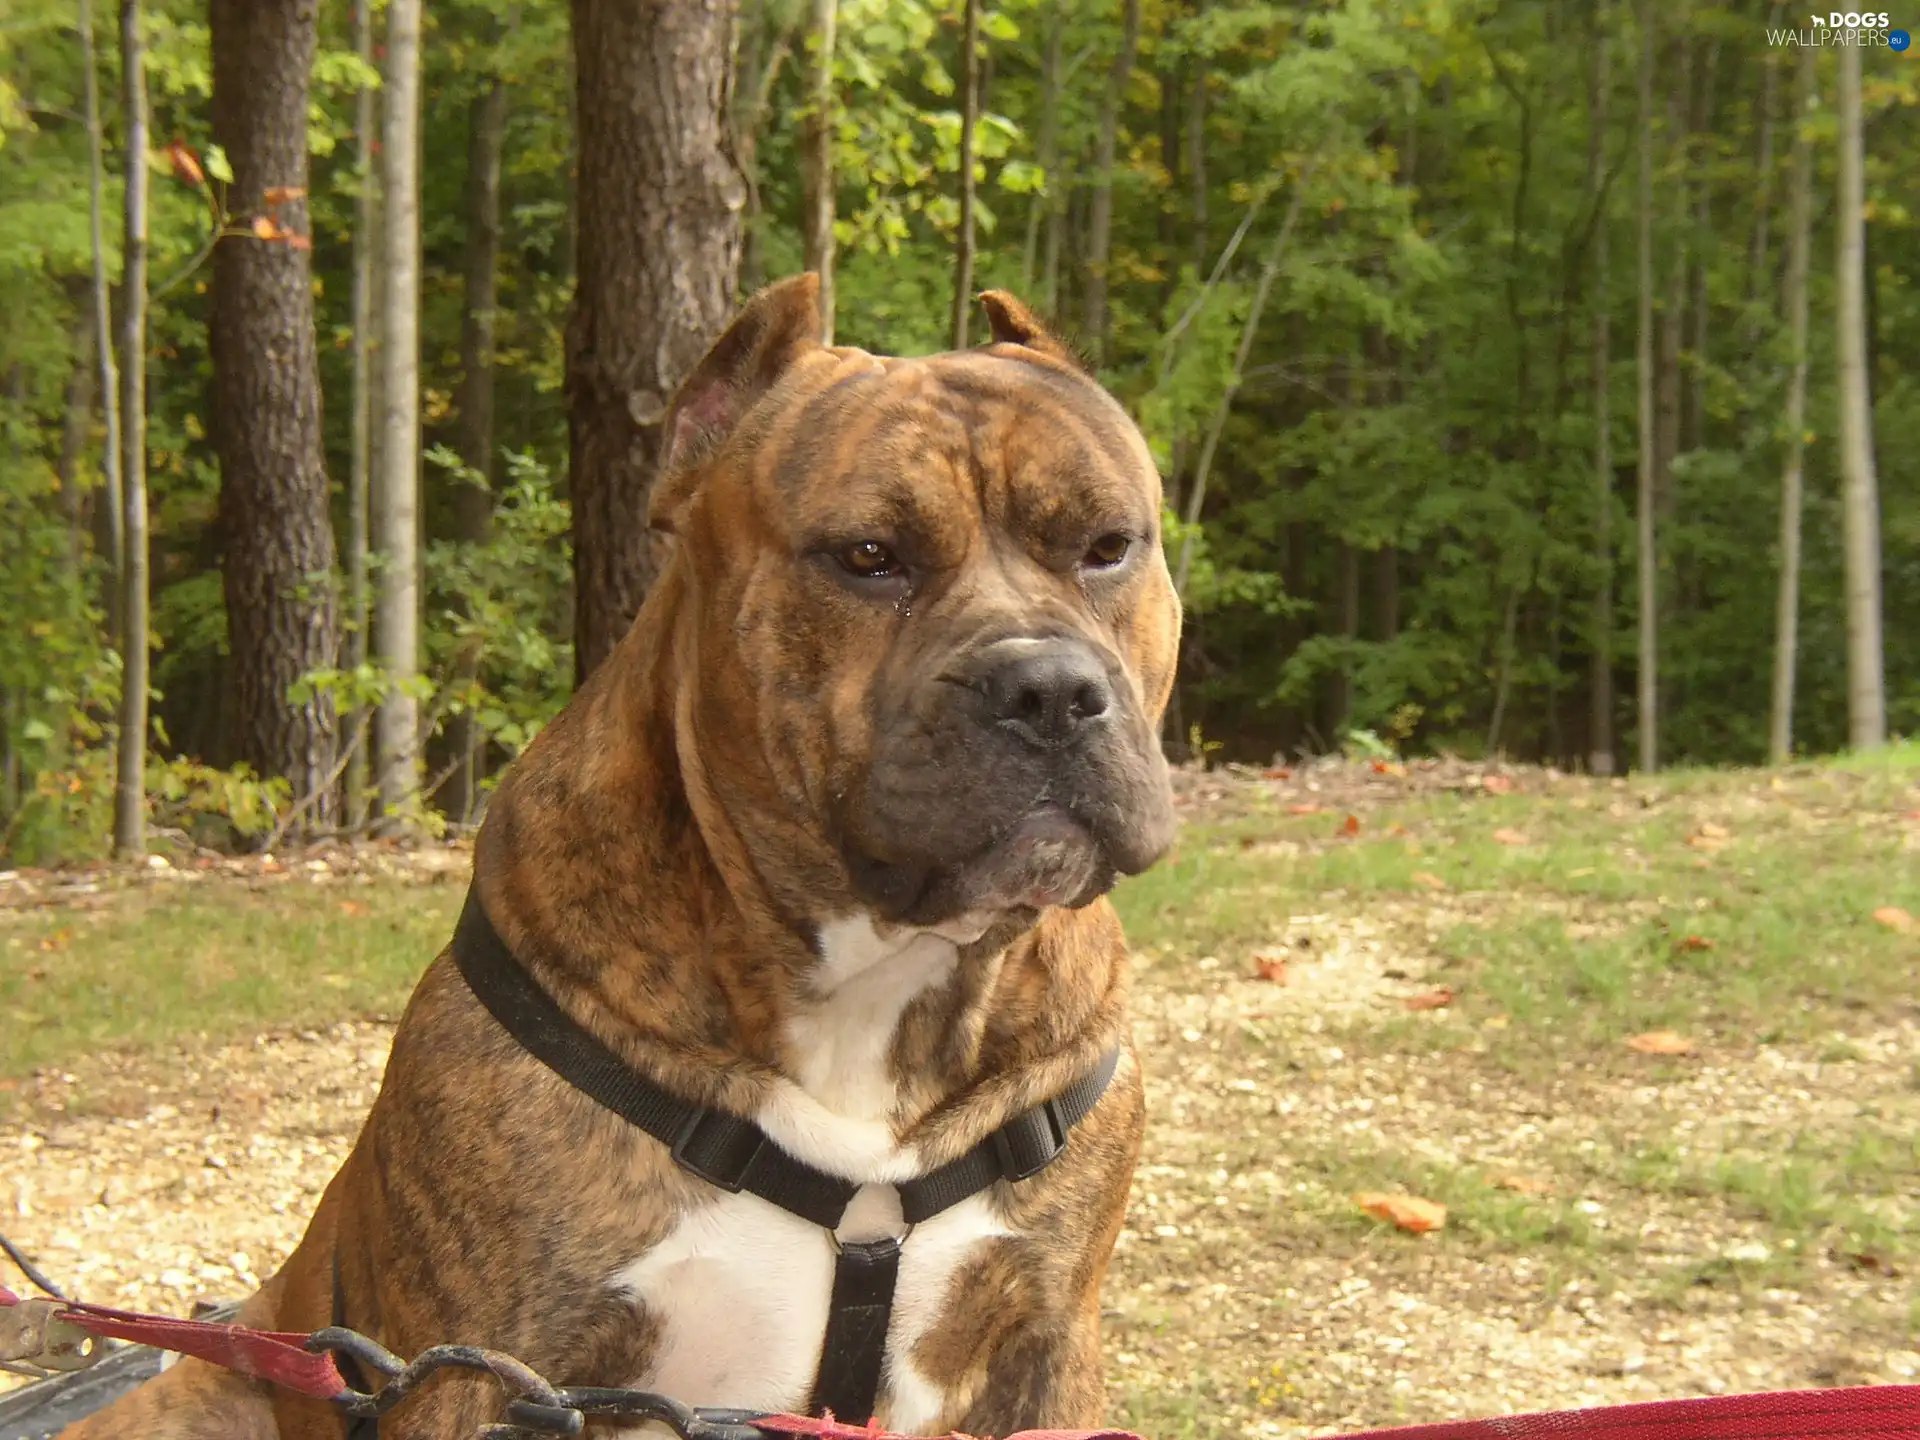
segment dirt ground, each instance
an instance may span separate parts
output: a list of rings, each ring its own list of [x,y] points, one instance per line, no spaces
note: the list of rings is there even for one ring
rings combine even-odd
[[[1579,1064],[1532,1079],[1479,1067],[1455,1081],[1418,1050],[1353,1043],[1377,1022],[1412,1023],[1394,1000],[1420,990],[1427,956],[1404,952],[1361,914],[1290,915],[1290,984],[1251,979],[1247,955],[1137,957],[1136,1034],[1148,1074],[1150,1130],[1107,1290],[1107,1361],[1117,1416],[1154,1440],[1234,1435],[1301,1437],[1396,1423],[1730,1391],[1920,1380],[1909,1288],[1895,1263],[1874,1255],[1802,1255],[1790,1286],[1772,1283],[1768,1232],[1736,1205],[1621,1183],[1607,1152],[1638,1132],[1672,1134],[1701,1151],[1812,1129],[1870,1109],[1916,1133],[1920,1013],[1862,1025],[1841,1056],[1763,1044],[1629,1080]],[[0,1132],[0,1226],[75,1294],[104,1303],[184,1314],[195,1299],[241,1294],[285,1259],[377,1091],[392,1028],[362,1022],[135,1058],[90,1057],[83,1076],[46,1072],[23,1085],[24,1106]],[[1545,1215],[1537,1245],[1449,1229],[1412,1237],[1353,1212],[1341,1156],[1363,1158],[1389,1142],[1447,1165],[1477,1167]],[[1188,775],[1181,783],[1189,810],[1231,814],[1248,782]],[[1336,806],[1379,779],[1352,767],[1310,791]],[[1432,772],[1434,786],[1479,784],[1472,772]]]

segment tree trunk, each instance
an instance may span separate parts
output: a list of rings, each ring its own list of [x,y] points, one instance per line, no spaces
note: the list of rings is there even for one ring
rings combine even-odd
[[[1705,173],[1693,188],[1693,217],[1689,259],[1692,291],[1689,302],[1690,337],[1686,365],[1686,388],[1681,453],[1696,451],[1705,444],[1705,396],[1711,323],[1708,307],[1708,272],[1714,261],[1711,208],[1712,188],[1710,178]],[[1695,141],[1711,133],[1720,44],[1717,37],[1709,44],[1704,74],[1690,124],[1688,140],[1683,152],[1690,167],[1697,160],[1693,153]]]
[[[494,442],[494,368],[502,154],[507,113],[507,87],[498,76],[486,78],[469,108],[465,298],[462,332],[462,376],[457,396],[457,446],[464,465],[487,482],[487,487],[457,482],[452,493],[452,539],[467,545],[485,544],[491,531]],[[439,799],[445,814],[458,823],[471,823],[484,769],[485,735],[464,710],[449,721],[448,742],[455,764]],[[464,678],[472,680],[473,666],[463,666]]]
[[[1210,247],[1208,236],[1208,197],[1205,135],[1208,73],[1207,56],[1197,53],[1192,59],[1192,78],[1186,130],[1187,162],[1190,196],[1193,261],[1197,278],[1205,274]],[[1196,10],[1197,15],[1204,16],[1208,7],[1207,0],[1199,0]]]
[[[83,87],[89,156],[89,217],[92,272],[92,311],[105,432],[102,468],[109,568],[106,609],[110,643],[119,644],[120,586],[125,564],[120,385],[113,337],[104,230],[104,150],[90,0],[79,0],[79,26],[84,71]]]
[[[1845,572],[1849,743],[1856,750],[1881,746],[1886,738],[1883,668],[1879,523],[1866,333],[1863,144],[1859,45],[1838,47],[1838,194],[1836,252],[1836,336],[1839,412],[1838,422]]]
[[[383,291],[380,329],[382,366],[379,403],[379,465],[373,477],[370,537],[377,570],[374,624],[375,651],[390,687],[376,718],[376,768],[379,808],[391,827],[404,824],[397,813],[419,786],[419,705],[413,692],[418,677],[420,432],[419,416],[420,204],[419,176],[421,0],[391,0],[388,10],[381,158]]]
[[[1640,769],[1649,772],[1658,769],[1657,567],[1655,521],[1656,471],[1657,467],[1654,404],[1653,224],[1652,87],[1654,62],[1654,18],[1652,0],[1639,0],[1640,52],[1638,69],[1637,320],[1636,374],[1639,451],[1636,504],[1637,519],[1638,625],[1638,744]]]
[[[1373,578],[1374,633],[1381,642],[1389,643],[1397,639],[1399,631],[1399,550],[1393,544],[1384,544],[1374,553]]]
[[[819,275],[819,300],[824,343],[832,345],[835,325],[834,277],[836,204],[834,163],[835,109],[834,61],[837,0],[813,0],[812,49],[807,80],[809,106],[801,135],[803,196],[803,267]]]
[[[1762,84],[1759,106],[1756,167],[1757,181],[1753,227],[1750,239],[1745,289],[1745,301],[1751,307],[1763,287],[1769,262],[1771,211],[1774,177],[1775,119],[1779,50],[1770,46],[1763,63]],[[1768,21],[1768,31],[1778,30],[1785,0],[1773,0]],[[1743,349],[1751,349],[1758,336],[1757,326],[1751,316],[1743,329],[1744,336]]]
[[[1667,146],[1675,168],[1665,293],[1660,302],[1656,367],[1656,507],[1662,522],[1672,519],[1676,502],[1673,486],[1673,462],[1681,450],[1682,340],[1687,305],[1689,247],[1686,235],[1689,216],[1685,129],[1692,84],[1692,46],[1684,34],[1677,42],[1679,76],[1667,99]]]
[[[1122,0],[1122,40],[1109,74],[1107,92],[1102,105],[1094,166],[1094,182],[1091,190],[1086,258],[1083,329],[1085,342],[1103,367],[1108,361],[1109,338],[1108,271],[1111,255],[1113,172],[1116,158],[1119,118],[1138,45],[1141,9],[1140,0]]]
[[[1591,368],[1594,426],[1594,551],[1597,577],[1591,624],[1593,632],[1590,675],[1589,768],[1594,775],[1612,775],[1614,766],[1612,649],[1614,564],[1612,546],[1613,482],[1610,388],[1609,242],[1607,216],[1601,212],[1605,194],[1605,141],[1608,124],[1610,82],[1606,0],[1597,0],[1594,21],[1594,53],[1589,110],[1588,190],[1594,208],[1594,297],[1591,312]]]
[[[1022,293],[1031,301],[1035,296],[1035,285],[1040,276],[1040,245],[1044,219],[1053,211],[1059,188],[1058,164],[1061,37],[1063,25],[1057,0],[1043,6],[1037,154],[1045,186],[1031,194],[1022,253]],[[1042,296],[1042,303],[1049,306],[1052,299]]]
[[[97,394],[97,370],[94,352],[92,316],[83,309],[73,332],[73,362],[65,391],[61,445],[56,470],[60,508],[67,530],[66,578],[77,585],[82,575],[85,557],[84,532],[84,492],[81,482],[81,468],[88,446]]]
[[[974,158],[980,99],[978,42],[979,0],[964,0],[961,64],[962,123],[958,165],[959,220],[956,241],[955,286],[950,331],[950,348],[957,350],[966,348],[972,303],[972,281],[974,258]]]
[[[123,858],[145,855],[144,775],[148,716],[148,545],[146,499],[145,410],[149,116],[140,0],[122,0],[120,13],[125,143],[121,418],[124,552],[120,578],[123,662],[114,809],[114,852]]]
[[[1787,450],[1781,485],[1780,550],[1769,752],[1772,764],[1784,765],[1791,757],[1797,658],[1797,625],[1801,556],[1806,385],[1808,368],[1808,286],[1811,234],[1812,153],[1804,129],[1815,98],[1815,49],[1806,46],[1800,50],[1793,128],[1789,253],[1786,301],[1792,342],[1792,364],[1787,397]]]
[[[376,258],[378,247],[378,176],[375,159],[376,91],[364,85],[356,96],[356,195],[352,262],[351,317],[352,332],[351,439],[346,548],[347,610],[344,626],[344,663],[352,671],[367,662],[370,612],[369,571],[369,504],[373,449],[372,384],[377,342],[374,332]],[[352,746],[344,775],[344,820],[354,830],[365,822],[370,770],[365,711],[356,707],[348,719],[346,743]],[[371,11],[373,0],[354,0],[353,23],[356,54],[370,69],[375,63],[374,29]]]
[[[567,365],[575,582],[575,673],[582,680],[624,635],[657,571],[661,554],[645,520],[666,407],[679,380],[717,336],[731,314],[741,245],[742,178],[728,144],[725,107],[731,86],[733,0],[572,0],[577,81],[579,276],[568,334]]]
[[[331,824],[336,732],[332,698],[317,694],[295,705],[288,691],[304,674],[335,664],[338,653],[337,613],[330,579],[336,562],[323,451],[307,199],[309,78],[317,44],[318,0],[212,0],[210,11],[213,140],[224,147],[234,174],[227,203],[239,226],[264,217],[277,226],[280,239],[228,236],[215,247],[211,325],[213,437],[219,458],[224,587],[239,755],[262,776],[284,776],[309,825]]]

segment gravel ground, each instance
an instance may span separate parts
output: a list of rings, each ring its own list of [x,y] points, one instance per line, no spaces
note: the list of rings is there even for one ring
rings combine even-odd
[[[1809,1254],[1783,1272],[1763,1227],[1723,1199],[1624,1184],[1619,1154],[1639,1136],[1666,1136],[1704,1156],[1872,1116],[1898,1134],[1920,1134],[1920,1018],[1861,1026],[1839,1060],[1776,1046],[1700,1055],[1629,1078],[1576,1065],[1530,1080],[1464,1061],[1457,1068],[1370,1039],[1380,1022],[1408,1023],[1396,1001],[1420,990],[1424,956],[1396,953],[1390,930],[1357,915],[1294,916],[1287,985],[1251,980],[1252,957],[1140,955],[1135,1007],[1151,1108],[1146,1149],[1106,1294],[1108,1367],[1119,1415],[1158,1440],[1214,1435],[1311,1436],[1374,1425],[1727,1391],[1920,1380],[1914,1288],[1878,1255]],[[362,1022],[140,1057],[92,1056],[78,1074],[45,1073],[23,1083],[15,1120],[0,1128],[0,1226],[75,1294],[109,1304],[184,1314],[196,1299],[241,1294],[285,1259],[378,1088],[392,1027]],[[1342,1166],[1391,1147],[1512,1186],[1513,1224],[1407,1236],[1357,1216]],[[1351,767],[1297,780],[1308,801],[1337,806],[1387,778]],[[1188,808],[1232,813],[1245,781],[1184,775],[1180,787]],[[1436,767],[1393,783],[1464,789],[1487,782],[1471,767]],[[1561,783],[1541,771],[1494,785]]]

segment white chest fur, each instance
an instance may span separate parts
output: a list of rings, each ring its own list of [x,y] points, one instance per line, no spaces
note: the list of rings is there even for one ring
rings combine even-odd
[[[664,1239],[612,1278],[663,1326],[656,1361],[641,1384],[692,1404],[780,1410],[800,1410],[809,1398],[820,1359],[835,1259],[832,1239],[823,1230],[754,1196],[714,1194],[711,1202],[685,1214]],[[820,1169],[864,1182],[839,1233],[850,1240],[901,1233],[898,1195],[887,1182],[910,1178],[924,1168],[910,1148],[895,1146],[889,1120],[897,1095],[887,1062],[901,1015],[918,995],[950,979],[958,957],[954,941],[922,930],[882,935],[861,915],[823,926],[816,1000],[795,1017],[787,1035],[797,1084],[785,1083],[756,1119],[779,1146]],[[921,1434],[940,1425],[948,1398],[912,1365],[912,1352],[946,1307],[955,1274],[983,1242],[1005,1233],[988,1190],[915,1227],[903,1250],[888,1339],[881,1417],[896,1431]]]

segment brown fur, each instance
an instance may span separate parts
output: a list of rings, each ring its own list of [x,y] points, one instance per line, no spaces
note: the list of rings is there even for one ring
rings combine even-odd
[[[814,925],[869,904],[851,870],[856,853],[924,880],[917,904],[992,890],[1012,862],[977,859],[1035,794],[1034,760],[926,700],[929,674],[1002,633],[1067,635],[1102,658],[1120,694],[1110,744],[1074,767],[1109,871],[1143,869],[1171,837],[1171,808],[1154,734],[1171,685],[1179,616],[1158,544],[1159,483],[1136,430],[1012,296],[987,298],[996,345],[909,362],[819,346],[811,276],[763,292],[680,392],[653,515],[680,538],[631,633],[515,766],[496,794],[476,852],[476,884],[500,935],[562,1005],[630,1063],[684,1097],[751,1114],[791,1066],[782,1026],[807,997]],[[610,1274],[655,1243],[704,1192],[656,1143],[569,1087],[498,1030],[443,953],[424,974],[400,1024],[380,1096],[295,1254],[248,1306],[248,1323],[301,1332],[329,1324],[336,1259],[352,1325],[404,1356],[450,1338],[510,1351],[557,1383],[622,1385],[646,1373],[659,1326],[606,1285]],[[983,1249],[914,1359],[958,1400],[948,1423],[973,1433],[1095,1423],[1102,1407],[1097,1330],[1099,1285],[1121,1220],[1143,1119],[1139,1069],[1129,1050],[1115,1083],[1056,1164],[1002,1197],[1012,1237]],[[963,953],[958,978],[909,1007],[892,1050],[901,1103],[893,1125],[933,1165],[965,1150],[1017,1111],[1059,1090],[1126,1034],[1124,939],[1109,903],[1090,894],[1079,907],[1010,913]],[[279,1397],[190,1360],[69,1434],[70,1439],[338,1440],[342,1424],[323,1405]],[[816,535],[904,527],[936,585],[894,607],[852,592],[805,549]],[[458,1376],[432,1385],[383,1424],[385,1440],[463,1440],[498,1409],[492,1385]],[[1073,568],[1091,533],[1124,521],[1146,546],[1119,579],[1084,578]]]

